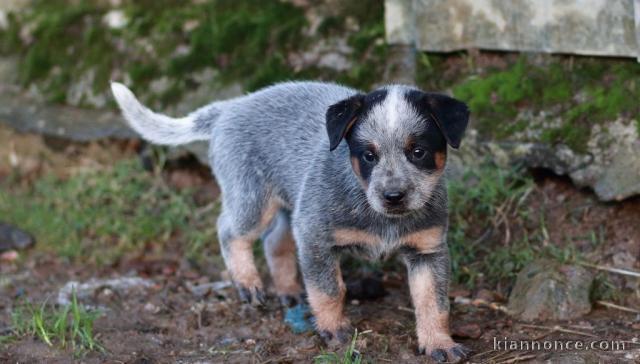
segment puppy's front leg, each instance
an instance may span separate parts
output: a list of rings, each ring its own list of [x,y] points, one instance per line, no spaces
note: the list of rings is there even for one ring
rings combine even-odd
[[[405,252],[404,256],[408,271],[409,284],[416,317],[416,328],[419,347],[419,353],[428,355],[437,362],[456,362],[465,358],[469,351],[463,346],[455,343],[451,338],[449,331],[449,304],[448,297],[449,271],[449,255],[446,249],[432,253],[421,253],[409,247]]]
[[[300,251],[301,268],[311,310],[314,315],[316,330],[329,345],[341,344],[348,341],[353,330],[348,320],[343,313],[344,301],[346,290],[342,277],[337,253],[328,248],[321,246],[308,246]]]

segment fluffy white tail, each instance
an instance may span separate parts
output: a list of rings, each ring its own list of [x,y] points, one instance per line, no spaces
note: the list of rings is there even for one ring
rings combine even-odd
[[[111,88],[115,98],[121,109],[126,120],[131,127],[145,139],[155,144],[172,145],[178,145],[187,143],[198,140],[209,140],[210,137],[208,128],[199,128],[196,124],[195,113],[183,118],[174,118],[161,114],[152,111],[140,103],[132,92],[127,87],[120,83],[112,82]]]

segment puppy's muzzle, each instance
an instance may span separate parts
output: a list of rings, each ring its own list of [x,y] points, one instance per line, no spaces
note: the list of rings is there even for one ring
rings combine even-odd
[[[403,190],[397,189],[392,189],[382,192],[382,199],[384,208],[387,213],[395,215],[401,215],[407,212],[407,192]]]
[[[383,192],[383,196],[385,204],[385,205],[392,206],[398,206],[404,203],[404,201],[406,194],[404,191],[400,190],[388,190]]]

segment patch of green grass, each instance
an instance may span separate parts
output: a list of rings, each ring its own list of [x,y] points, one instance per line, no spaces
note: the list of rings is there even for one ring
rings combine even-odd
[[[450,203],[450,225],[448,234],[452,258],[452,269],[454,276],[454,281],[472,286],[482,276],[486,276],[487,280],[494,283],[503,279],[513,277],[535,255],[528,241],[519,241],[505,246],[496,240],[514,217],[522,214],[522,207],[533,186],[533,180],[517,168],[506,170],[485,163],[476,168],[467,170],[461,180],[450,181],[448,188]]]
[[[603,272],[599,272],[594,278],[590,293],[590,298],[591,302],[595,302],[601,300],[618,302],[621,298],[621,288],[614,284],[611,280],[607,273]]]
[[[49,346],[59,346],[63,348],[72,348],[77,354],[87,351],[104,350],[96,340],[93,329],[95,320],[100,316],[100,312],[87,310],[79,304],[74,290],[72,297],[71,305],[60,307],[50,306],[45,302],[38,306],[28,303],[13,310],[12,315],[12,340],[26,336],[34,336]]]
[[[518,168],[502,169],[490,163],[485,162],[468,169],[460,180],[449,180],[448,192],[450,204],[450,220],[448,238],[452,260],[453,281],[472,287],[479,283],[487,283],[493,287],[500,283],[507,288],[516,276],[528,263],[540,258],[552,259],[562,264],[572,264],[581,260],[581,254],[573,240],[587,241],[594,247],[604,238],[592,231],[583,236],[566,236],[567,241],[557,242],[549,241],[546,218],[543,211],[533,210],[530,206],[530,195],[534,187],[533,179],[527,172]]]
[[[359,364],[363,363],[363,358],[360,352],[355,348],[358,335],[358,331],[356,329],[352,338],[349,346],[345,350],[343,354],[341,355],[335,352],[324,352],[314,358],[314,364]]]
[[[37,180],[32,186],[24,187],[3,186],[0,190],[0,216],[5,220],[33,233],[38,241],[38,248],[51,250],[71,260],[81,258],[86,261],[101,264],[113,263],[126,253],[140,251],[150,244],[161,244],[175,238],[186,240],[185,249],[190,257],[204,256],[214,238],[212,228],[217,206],[204,210],[196,206],[189,191],[176,191],[169,188],[157,174],[146,172],[137,160],[125,160],[106,168],[83,171],[65,180],[50,176]]]

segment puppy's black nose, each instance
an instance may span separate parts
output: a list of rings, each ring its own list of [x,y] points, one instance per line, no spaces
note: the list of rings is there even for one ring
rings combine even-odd
[[[405,193],[402,191],[393,190],[391,191],[385,191],[383,194],[384,199],[389,203],[393,204],[397,204],[401,202],[405,196]]]

